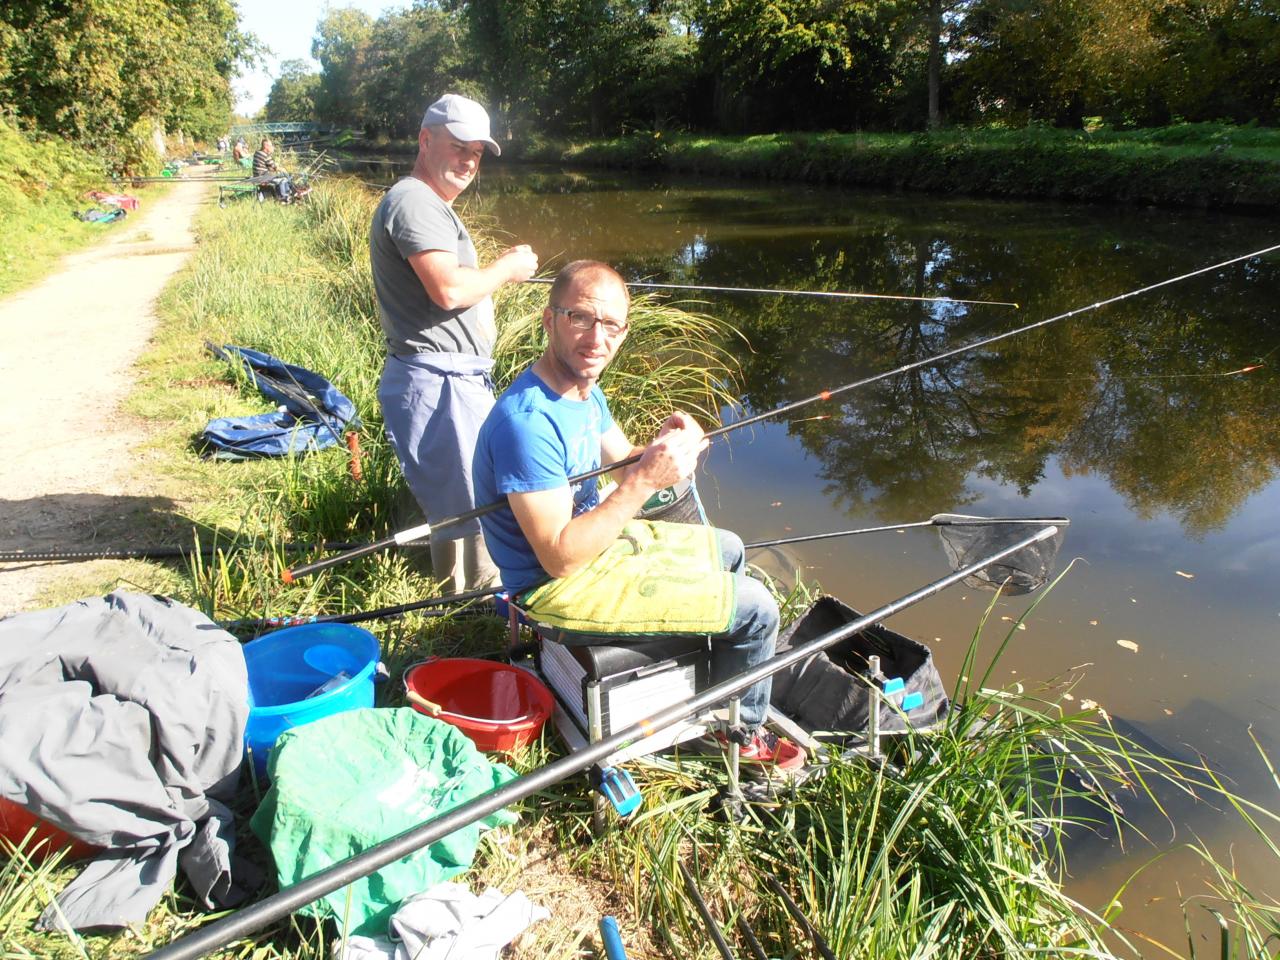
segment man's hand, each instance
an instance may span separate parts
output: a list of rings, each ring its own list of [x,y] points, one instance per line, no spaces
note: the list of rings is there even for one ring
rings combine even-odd
[[[506,274],[507,282],[519,283],[529,279],[537,272],[539,260],[537,256],[529,245],[522,244],[508,248],[501,254],[495,262],[495,266],[499,266]]]
[[[691,475],[696,469],[699,455],[710,445],[701,427],[689,414],[676,411],[662,424],[655,438],[644,450],[639,461],[633,467],[635,479],[654,491],[669,487]]]

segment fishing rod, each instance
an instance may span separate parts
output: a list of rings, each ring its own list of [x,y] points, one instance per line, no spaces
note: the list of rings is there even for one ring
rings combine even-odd
[[[103,560],[158,559],[179,558],[196,555],[211,556],[219,552],[242,548],[247,550],[250,545],[223,544],[225,545],[157,546],[135,548],[109,548],[74,550],[12,550],[0,551],[0,563],[17,562],[42,562]],[[293,553],[303,553],[315,550],[317,545],[285,543],[276,545],[275,549]],[[349,542],[324,542],[323,549],[345,550],[359,545]]]
[[[625,284],[633,288],[769,295],[816,297],[838,299],[865,299],[919,302],[937,302],[1019,308],[1019,304],[1015,302],[963,299],[944,296],[935,297],[854,292],[737,287],[696,284],[682,284],[630,281]],[[554,278],[530,278],[523,282],[538,284],[554,284]]]
[[[344,614],[276,617],[230,621],[219,624],[227,630],[270,629],[314,623],[356,623],[399,616],[410,612],[472,601],[498,595],[503,592],[503,587],[494,587],[398,604],[368,611],[361,611]],[[966,526],[1020,524],[1054,524],[1061,528],[1068,526],[1071,520],[1062,517],[1042,518],[971,517],[953,514],[938,514],[928,520],[915,522],[764,540],[744,544],[744,551],[856,535],[903,530],[928,526]]]
[[[378,843],[356,855],[325,868],[255,904],[232,913],[147,955],[152,960],[195,960],[285,916],[323,896],[419,850],[480,819],[590,768],[623,748],[716,706],[760,681],[878,623],[1015,554],[1057,534],[1057,528],[1051,525],[989,556],[922,587],[871,612],[685,700],[662,709],[617,732]]]
[[[829,400],[837,395],[972,351],[1026,332],[1176,283],[1221,268],[1280,250],[1280,243],[1126,292],[992,336],[840,386],[709,431],[704,435],[710,440],[727,433],[771,418],[780,416],[815,402]],[[433,528],[432,524],[423,524],[359,548],[302,566],[281,571],[282,581],[288,583],[336,565],[392,547],[429,538]],[[435,529],[459,525],[501,508],[506,502],[502,501],[478,507],[434,524]],[[569,478],[568,484],[580,482],[629,465],[639,460],[641,455],[636,455]]]
[[[813,942],[815,947],[823,960],[838,960],[829,945],[772,873],[764,872],[764,877],[766,884],[774,894],[780,898],[787,910],[798,923]]]
[[[737,960],[732,952],[693,877],[688,870],[683,861],[677,861],[677,865],[684,882],[686,890],[710,936],[712,941],[723,960]]]

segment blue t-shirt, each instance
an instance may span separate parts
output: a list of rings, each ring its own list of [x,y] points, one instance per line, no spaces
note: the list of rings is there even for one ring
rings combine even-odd
[[[565,486],[569,477],[595,470],[601,465],[601,437],[614,426],[604,395],[596,386],[585,401],[560,397],[528,367],[503,393],[480,429],[472,469],[477,504],[487,504],[504,500],[507,494],[547,490]],[[480,517],[488,550],[501,573],[504,587],[516,593],[548,579],[509,507],[505,506]],[[596,477],[573,485],[574,517],[600,503]]]

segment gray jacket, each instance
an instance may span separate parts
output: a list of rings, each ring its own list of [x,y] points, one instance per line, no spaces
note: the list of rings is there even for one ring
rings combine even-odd
[[[84,868],[40,917],[40,929],[69,928],[119,927],[142,922],[169,886],[180,863],[198,895],[211,907],[230,905],[243,897],[231,881],[232,815],[220,800],[230,800],[237,786],[248,707],[247,673],[240,644],[201,613],[164,598],[118,592],[0,620],[0,794],[75,836],[106,850]]]

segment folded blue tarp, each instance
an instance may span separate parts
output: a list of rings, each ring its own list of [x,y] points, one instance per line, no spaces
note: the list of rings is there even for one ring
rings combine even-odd
[[[250,379],[266,396],[282,405],[276,412],[252,416],[220,418],[211,421],[200,435],[208,454],[215,459],[242,459],[300,454],[329,447],[338,442],[346,426],[359,426],[354,404],[321,375],[243,346],[205,344],[215,355],[234,364],[241,365]]]

